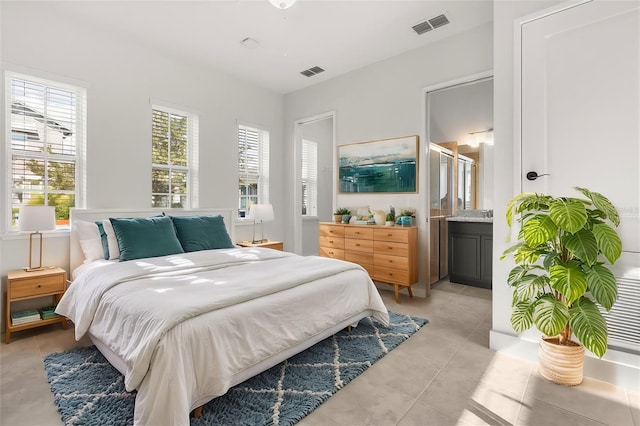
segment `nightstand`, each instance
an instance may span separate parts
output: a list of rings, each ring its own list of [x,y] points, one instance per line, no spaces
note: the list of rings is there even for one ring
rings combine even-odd
[[[7,286],[5,310],[6,314],[6,326],[5,343],[10,343],[10,334],[14,332],[55,323],[62,323],[63,329],[67,328],[66,318],[63,316],[47,319],[42,319],[35,321],[17,325],[12,325],[11,314],[11,303],[18,301],[49,296],[54,296],[56,306],[66,290],[66,270],[59,268],[49,268],[39,271],[26,272],[25,270],[19,270],[9,271],[7,275]]]
[[[249,241],[243,241],[236,243],[238,246],[245,247],[258,247],[269,248],[277,250],[283,251],[283,242],[279,241],[266,241],[258,243],[253,243]]]

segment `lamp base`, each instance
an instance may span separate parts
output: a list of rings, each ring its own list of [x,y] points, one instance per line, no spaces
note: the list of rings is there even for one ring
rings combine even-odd
[[[263,239],[259,240],[254,240],[253,239],[252,244],[258,244],[263,243],[269,241],[266,239]]]
[[[27,272],[31,272],[40,271],[47,269],[48,268],[43,267],[27,268],[29,267],[23,269]]]

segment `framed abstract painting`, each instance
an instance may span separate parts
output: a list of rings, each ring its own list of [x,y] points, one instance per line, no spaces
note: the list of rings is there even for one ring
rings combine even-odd
[[[419,138],[418,134],[396,138],[357,143],[338,146],[338,192],[343,193],[418,193],[418,160]]]

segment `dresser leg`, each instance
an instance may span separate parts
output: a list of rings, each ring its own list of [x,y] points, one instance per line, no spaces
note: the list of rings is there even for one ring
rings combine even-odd
[[[411,286],[409,286],[407,287],[410,298],[413,298],[413,294],[412,291]]]
[[[399,285],[395,284],[397,285],[394,285],[394,291],[395,299],[396,303],[400,303],[399,298]]]

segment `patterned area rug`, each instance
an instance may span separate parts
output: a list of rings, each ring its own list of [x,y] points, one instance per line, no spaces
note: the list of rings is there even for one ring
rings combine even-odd
[[[230,389],[226,394],[211,401],[205,405],[202,416],[198,419],[191,419],[191,425],[293,425],[306,416],[335,393],[427,323],[425,319],[390,312],[391,325],[386,328],[372,318],[362,319],[358,326],[350,331],[343,330],[268,370]],[[124,389],[123,376],[92,346],[49,355],[43,360],[56,405],[65,425],[129,425],[133,423],[135,392],[128,393]]]

